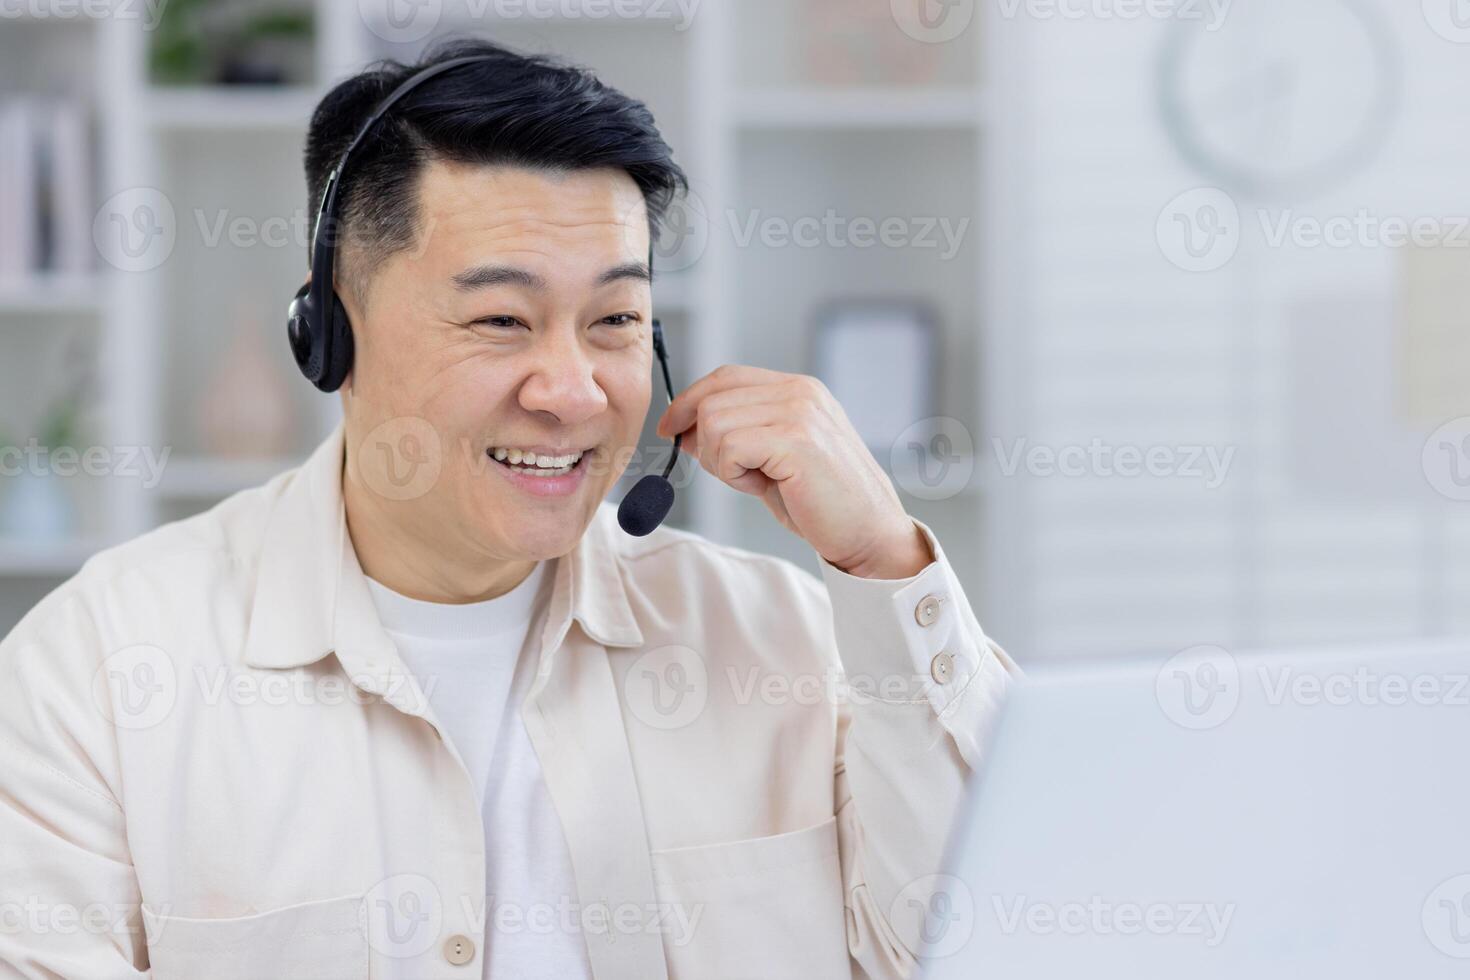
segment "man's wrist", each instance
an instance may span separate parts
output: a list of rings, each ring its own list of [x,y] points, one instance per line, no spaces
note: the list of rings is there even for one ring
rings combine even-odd
[[[838,569],[853,577],[875,580],[902,580],[914,577],[935,561],[935,556],[925,536],[916,523],[909,519],[907,533],[899,535],[892,544],[874,549],[871,556],[846,566],[834,564]]]

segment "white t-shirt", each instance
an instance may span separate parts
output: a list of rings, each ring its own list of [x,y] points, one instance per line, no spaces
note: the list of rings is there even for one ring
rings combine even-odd
[[[382,624],[395,643],[408,670],[419,680],[447,739],[459,753],[479,794],[484,827],[487,879],[484,978],[538,980],[590,979],[590,968],[580,924],[575,883],[565,839],[519,709],[536,665],[517,663],[551,563],[541,561],[523,583],[497,599],[467,604],[440,604],[405,597],[368,578],[368,587]]]

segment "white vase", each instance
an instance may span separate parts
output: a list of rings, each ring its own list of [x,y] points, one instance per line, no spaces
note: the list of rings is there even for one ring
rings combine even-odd
[[[37,474],[25,466],[17,476],[5,476],[0,483],[4,495],[0,499],[0,534],[9,540],[35,543],[54,542],[68,537],[75,533],[77,522],[76,506],[65,480],[50,473]]]
[[[291,393],[266,347],[261,316],[251,316],[248,306],[239,303],[234,316],[232,333],[224,355],[217,364],[212,377],[202,391],[197,416],[204,449],[210,454],[223,457],[268,458],[289,454],[294,441],[294,417],[291,410]]]

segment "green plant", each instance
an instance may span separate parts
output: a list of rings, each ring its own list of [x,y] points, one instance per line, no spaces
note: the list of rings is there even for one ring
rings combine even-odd
[[[80,448],[84,441],[84,420],[94,385],[94,352],[90,350],[85,335],[79,332],[72,336],[63,353],[63,370],[61,380],[55,393],[37,423],[36,437],[42,446],[52,450],[62,447]]]
[[[41,445],[52,450],[63,447],[79,448],[82,441],[82,406],[80,398],[67,398],[58,400],[41,420],[39,438]]]
[[[155,32],[150,55],[153,77],[159,83],[180,84],[213,81],[228,53],[241,51],[253,42],[268,40],[309,40],[315,30],[311,10],[282,7],[257,11],[241,17],[239,5],[222,3],[218,0],[170,0]]]
[[[152,72],[156,81],[174,83],[197,81],[206,73],[209,55],[202,15],[212,0],[171,0],[165,7],[154,34],[150,54]]]

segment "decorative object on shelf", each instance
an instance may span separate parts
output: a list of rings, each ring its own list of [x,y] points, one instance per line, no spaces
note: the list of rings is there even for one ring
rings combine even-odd
[[[232,336],[208,383],[204,387],[198,413],[201,440],[207,453],[224,458],[279,458],[291,454],[293,442],[293,417],[289,409],[293,397],[265,341],[264,317],[242,300],[236,304]]]
[[[152,41],[151,60],[153,79],[160,84],[284,85],[309,83],[314,25],[312,9],[277,5],[261,9],[258,3],[235,0],[173,0],[166,6]]]
[[[936,381],[936,320],[929,307],[915,300],[852,300],[834,301],[819,311],[814,339],[813,371],[844,407],[856,430],[880,459],[886,459],[894,440],[913,424],[934,414]]]
[[[871,84],[919,85],[933,82],[937,71],[940,46],[916,42],[896,26],[893,6],[902,3],[922,8],[933,0],[809,0],[800,6],[803,65],[809,81],[830,85]]]
[[[78,520],[76,503],[63,478],[55,474],[52,465],[52,453],[58,448],[73,448],[65,441],[54,444],[48,439],[41,439],[39,449],[14,443],[7,444],[17,452],[18,466],[4,475],[5,494],[0,504],[0,537],[10,541],[37,543],[64,541],[76,533]]]

